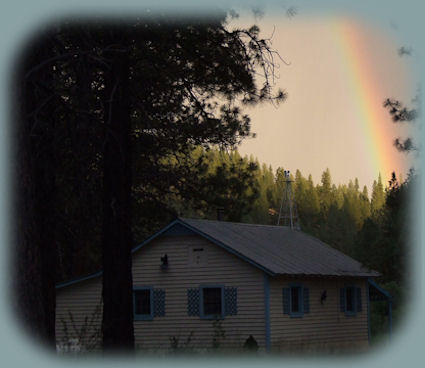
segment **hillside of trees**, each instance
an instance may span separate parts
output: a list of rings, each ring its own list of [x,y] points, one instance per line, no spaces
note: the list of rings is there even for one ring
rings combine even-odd
[[[315,184],[311,175],[306,176],[299,170],[290,176],[293,194],[295,198],[301,230],[318,238],[333,247],[356,259],[369,268],[379,271],[382,275],[376,282],[393,295],[393,322],[395,327],[401,318],[408,291],[408,233],[410,193],[416,179],[412,170],[404,181],[393,174],[392,180],[385,184],[380,176],[373,182],[371,194],[366,186],[360,188],[358,179],[354,178],[346,184],[333,184],[330,169],[325,169],[322,174],[320,182]],[[284,168],[279,167],[275,170],[252,157],[242,157],[236,150],[228,152],[200,147],[194,147],[188,155],[162,157],[162,171],[168,173],[161,185],[168,188],[146,201],[146,193],[156,193],[157,183],[152,183],[152,187],[134,186],[132,190],[134,218],[132,228],[135,246],[178,216],[217,220],[217,211],[221,211],[223,220],[239,222],[276,225],[282,197],[285,187]],[[101,269],[101,255],[99,241],[100,222],[96,225],[95,216],[90,236],[83,242],[75,242],[76,238],[68,238],[60,244],[61,265],[58,280],[70,279]],[[372,307],[372,336],[376,339],[388,333],[388,310],[385,302],[373,302]],[[179,186],[172,184],[172,172],[184,170]]]
[[[401,319],[409,288],[409,248],[408,243],[411,194],[416,181],[416,176],[412,169],[405,180],[398,178],[394,172],[390,181],[385,184],[380,174],[373,183],[370,194],[366,185],[361,189],[357,177],[345,184],[333,184],[330,169],[323,170],[320,183],[314,183],[311,175],[305,176],[298,169],[290,178],[292,182],[292,191],[296,201],[301,230],[318,238],[333,247],[356,259],[369,268],[379,271],[382,275],[377,281],[380,286],[389,291],[393,298],[393,324],[396,328]],[[285,184],[284,169],[280,167],[275,170],[252,157],[241,157],[237,151],[226,153],[215,150],[206,151],[198,147],[192,152],[191,159],[195,167],[193,175],[198,175],[200,185],[203,189],[200,198],[193,198],[193,202],[181,201],[177,192],[163,202],[169,210],[169,221],[174,216],[181,216],[217,219],[217,209],[222,211],[224,220],[230,221],[276,225]],[[388,332],[388,312],[386,302],[373,302],[372,307],[372,319],[371,332],[373,340],[378,340]]]

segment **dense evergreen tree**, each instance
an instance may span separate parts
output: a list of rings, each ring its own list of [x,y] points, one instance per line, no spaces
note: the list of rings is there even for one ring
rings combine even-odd
[[[301,228],[308,232],[314,233],[319,225],[320,203],[319,197],[315,188],[311,175],[309,175],[308,179],[303,178],[300,172],[298,170],[296,173],[295,188],[294,194],[298,210]]]
[[[191,168],[191,175],[197,178],[196,185],[200,188],[192,188],[191,197],[187,192],[182,198],[182,191],[174,191],[168,198],[168,207],[181,216],[217,219],[217,210],[221,210],[222,220],[233,221],[240,221],[251,210],[253,201],[258,197],[260,190],[257,177],[258,169],[257,163],[246,158],[242,158],[236,150],[229,153],[213,149],[206,151],[199,146],[190,156],[196,164],[184,166]]]
[[[378,181],[373,181],[371,200],[371,212],[373,216],[378,216],[379,212],[382,208],[384,206],[385,200],[385,196],[384,187],[382,181],[381,174],[379,174]]]
[[[57,123],[57,106],[61,96],[50,95],[49,90],[53,83],[47,70],[39,71],[37,76],[32,72],[34,67],[52,57],[52,40],[47,37],[40,42],[34,42],[23,56],[25,60],[18,66],[17,89],[13,88],[15,95],[14,117],[19,123],[15,128],[16,146],[14,166],[14,187],[18,189],[15,198],[15,212],[16,220],[14,232],[16,245],[14,249],[14,264],[11,268],[14,273],[11,278],[14,282],[13,289],[16,293],[14,303],[19,317],[24,327],[35,336],[38,341],[47,343],[51,349],[55,346],[55,326],[54,322],[55,308],[55,297],[54,280],[56,264],[55,249],[55,211],[54,204],[57,197],[55,181],[57,165],[54,154],[54,148],[57,143],[55,127]]]
[[[263,164],[258,172],[257,180],[258,190],[258,197],[253,204],[253,208],[245,218],[246,222],[268,224],[276,224],[276,222],[272,222],[275,217],[276,221],[279,212],[279,208],[274,202],[275,206],[271,202],[273,199],[273,193],[275,186],[275,181],[273,171],[267,165]]]
[[[16,195],[23,200],[18,205],[19,216],[32,206],[32,195],[41,204],[16,233],[27,227],[36,228],[32,235],[54,233],[54,212],[73,213],[68,225],[78,225],[75,214],[91,212],[72,209],[75,205],[61,195],[67,190],[72,198],[78,197],[68,185],[69,177],[63,166],[56,174],[54,163],[55,156],[77,156],[83,148],[85,162],[67,160],[70,166],[95,167],[97,179],[102,179],[102,197],[89,204],[102,203],[102,215],[88,221],[97,232],[96,239],[102,239],[103,269],[103,335],[105,348],[133,348],[131,309],[131,271],[132,221],[131,188],[138,188],[133,192],[149,204],[156,204],[163,193],[175,187],[179,196],[184,197],[194,178],[184,176],[190,169],[169,173],[167,157],[188,155],[195,145],[233,146],[250,134],[249,119],[237,105],[285,98],[282,91],[273,96],[270,81],[273,73],[275,52],[270,48],[270,42],[259,38],[259,28],[227,30],[225,13],[217,13],[208,19],[176,21],[163,17],[136,20],[130,25],[93,22],[89,24],[63,23],[44,37],[24,62],[21,94],[26,106],[21,115],[21,129],[18,135],[22,154],[18,158],[18,179],[33,180],[27,195]],[[32,315],[27,321],[35,320],[40,310],[29,306],[30,294],[36,298],[44,295],[48,320],[40,322],[52,327],[54,320],[54,267],[47,267],[46,282],[32,285],[32,290],[21,288],[26,298],[18,299],[25,314]],[[25,242],[34,254],[40,251],[34,262],[41,267],[56,262],[54,240],[45,236],[33,242],[30,235]],[[223,196],[228,201],[244,187],[240,185],[247,177],[239,174],[234,163],[222,164],[213,176],[217,181],[227,179],[230,188]],[[66,129],[83,115],[87,131],[96,126],[91,150],[85,150],[80,142],[69,142]],[[30,257],[17,257],[22,264],[22,281],[28,277]],[[242,202],[235,201],[228,213],[231,218],[239,217],[243,210],[235,207]],[[55,179],[66,187],[55,199]],[[25,156],[33,154],[32,168],[26,167]],[[135,158],[142,169],[132,178]],[[89,139],[89,135],[82,134],[81,140]],[[43,125],[36,120],[43,115]],[[38,130],[39,134],[35,140],[33,133]],[[63,141],[70,143],[62,148]],[[85,192],[93,193],[93,187]],[[53,341],[50,331],[47,336]],[[22,194],[28,190],[22,187]]]
[[[360,195],[360,206],[363,220],[364,220],[370,217],[371,210],[370,205],[369,199],[367,186],[365,185],[361,194]]]
[[[405,281],[406,271],[406,260],[408,253],[407,245],[409,216],[408,210],[409,200],[412,184],[412,179],[401,184],[397,179],[394,172],[391,181],[386,189],[384,206],[382,208],[379,216],[375,215],[366,220],[364,225],[358,235],[357,248],[357,253],[359,260],[372,268],[376,269],[383,274],[382,282],[396,281],[399,285]]]
[[[325,218],[326,218],[329,208],[332,202],[333,197],[332,196],[332,184],[330,170],[327,168],[322,174],[321,180],[321,184],[318,188],[319,200],[320,198],[321,215]]]

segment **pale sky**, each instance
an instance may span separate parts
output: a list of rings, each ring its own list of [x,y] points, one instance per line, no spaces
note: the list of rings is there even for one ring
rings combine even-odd
[[[414,154],[399,153],[392,145],[397,136],[405,138],[414,133],[410,124],[395,125],[381,103],[387,97],[397,98],[412,106],[411,100],[418,91],[412,66],[412,55],[400,57],[397,51],[403,45],[397,40],[389,20],[387,27],[346,14],[342,16],[305,16],[298,14],[290,18],[283,13],[272,17],[266,12],[262,19],[255,19],[249,12],[231,24],[238,25],[259,24],[262,36],[267,38],[273,34],[272,42],[274,47],[289,65],[280,62],[278,85],[288,92],[288,99],[277,108],[267,104],[246,109],[252,120],[252,131],[258,135],[255,139],[245,140],[238,150],[244,155],[254,155],[262,163],[271,164],[274,170],[280,166],[295,172],[299,168],[306,178],[311,172],[315,183],[319,182],[323,171],[329,167],[334,184],[343,184],[357,177],[361,186],[366,185],[370,188],[380,171],[385,185],[390,178],[389,168],[406,177],[406,172],[413,162]],[[375,136],[369,130],[374,120],[367,121],[368,114],[362,104],[375,112]],[[358,42],[352,47],[343,33],[353,34]],[[353,72],[352,63],[358,63],[360,75]],[[350,24],[350,32],[344,32],[345,24]],[[374,90],[369,97],[362,93]],[[344,57],[344,41],[348,50]],[[362,74],[362,68],[368,70],[368,74]],[[358,85],[359,95],[353,85]]]

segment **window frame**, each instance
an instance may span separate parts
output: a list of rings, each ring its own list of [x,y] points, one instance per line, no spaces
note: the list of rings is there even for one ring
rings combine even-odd
[[[355,316],[357,313],[357,287],[353,285],[349,285],[344,287],[344,312],[346,316]],[[347,310],[347,304],[348,306],[347,299],[347,290],[351,288],[352,294],[351,292],[352,298],[352,305],[353,309],[351,310]]]
[[[290,285],[289,286],[289,313],[290,317],[303,317],[304,315],[304,289],[302,285],[298,284],[292,284]],[[292,311],[292,289],[297,289],[299,290],[298,295],[298,301],[299,311],[296,312]]]
[[[224,285],[218,284],[220,285],[214,284],[203,284],[199,286],[200,292],[200,309],[199,307],[200,313],[200,317],[201,319],[212,320],[217,320],[224,319],[225,315],[225,304]],[[221,295],[221,313],[219,314],[205,314],[204,311],[204,289],[213,289],[211,288],[220,289]]]
[[[154,308],[153,291],[153,287],[151,286],[134,286],[133,289],[133,319],[137,321],[148,320],[153,320],[154,316]],[[148,314],[137,314],[136,311],[136,292],[138,291],[142,291],[144,290],[149,290],[150,304],[150,313]]]

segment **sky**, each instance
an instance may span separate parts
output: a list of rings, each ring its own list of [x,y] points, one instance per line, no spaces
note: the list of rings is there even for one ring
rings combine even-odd
[[[350,179],[358,178],[361,186],[366,185],[369,189],[380,173],[385,186],[394,171],[405,179],[409,168],[415,165],[415,153],[399,153],[393,145],[394,138],[415,137],[415,124],[394,124],[382,102],[389,97],[399,99],[410,107],[414,106],[412,101],[417,93],[418,85],[414,70],[415,54],[401,56],[397,53],[401,46],[410,47],[398,37],[397,24],[389,18],[387,22],[376,22],[348,12],[341,11],[337,13],[304,14],[301,7],[294,16],[288,17],[284,8],[281,13],[264,9],[263,17],[254,17],[250,10],[239,10],[240,17],[230,23],[230,27],[256,24],[260,27],[262,37],[271,38],[272,45],[286,63],[280,61],[277,73],[276,88],[281,87],[288,93],[288,99],[277,107],[267,104],[246,109],[251,118],[252,131],[256,133],[256,138],[245,140],[238,149],[244,155],[253,155],[262,163],[271,164],[273,168],[282,167],[294,173],[298,168],[306,177],[311,173],[315,183],[320,182],[322,172],[329,167],[334,184],[347,184]]]

